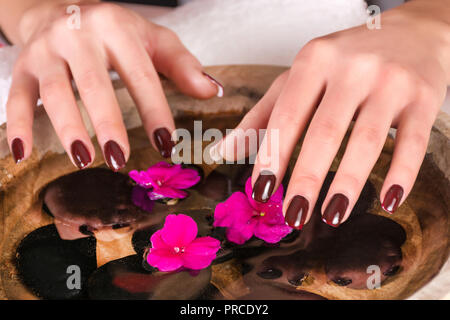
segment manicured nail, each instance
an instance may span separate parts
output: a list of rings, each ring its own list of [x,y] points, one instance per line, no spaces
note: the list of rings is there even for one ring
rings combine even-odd
[[[124,155],[120,147],[115,141],[111,140],[107,142],[106,142],[104,146],[104,155],[108,166],[114,171],[118,171],[123,168],[125,167],[126,163]]]
[[[344,216],[346,211],[349,204],[349,200],[345,195],[341,194],[335,194],[330,201],[326,208],[322,217],[323,222],[324,222],[331,226],[335,227],[339,226]]]
[[[157,147],[163,157],[166,158],[170,157],[172,153],[174,147],[174,143],[171,138],[171,134],[169,133],[168,129],[164,128],[159,128],[154,131],[154,140]]]
[[[221,83],[219,82],[214,78],[205,72],[203,72],[203,75],[208,78],[211,82],[217,86],[217,97],[223,97],[224,91],[224,89]]]
[[[252,198],[256,201],[264,203],[267,202],[272,194],[275,185],[276,179],[275,175],[271,172],[267,170],[263,170],[260,174],[255,183],[253,187]]]
[[[71,148],[72,157],[74,161],[78,168],[82,169],[89,165],[91,162],[91,157],[88,150],[81,140],[77,140],[72,143]]]
[[[288,225],[293,228],[300,230],[303,228],[305,222],[309,207],[309,203],[307,199],[297,194],[291,201],[287,210],[285,219]]]
[[[16,164],[20,162],[24,159],[24,149],[22,140],[20,138],[15,138],[12,142],[11,144],[11,148],[14,160]]]
[[[389,213],[394,213],[397,209],[399,205],[404,193],[403,188],[399,185],[394,184],[396,185],[392,185],[385,195],[384,200],[382,204],[382,208]]]

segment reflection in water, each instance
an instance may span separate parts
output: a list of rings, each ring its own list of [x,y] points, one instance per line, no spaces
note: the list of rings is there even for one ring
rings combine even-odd
[[[29,234],[22,242],[18,250],[18,265],[22,280],[39,296],[45,298],[86,298],[86,292],[68,292],[62,287],[68,275],[62,267],[70,263],[79,264],[83,271],[83,283],[87,282],[89,297],[99,299],[182,299],[218,299],[231,298],[254,299],[323,299],[319,296],[308,292],[308,285],[322,277],[336,285],[365,289],[368,276],[367,269],[368,265],[378,265],[382,271],[381,281],[400,272],[402,260],[401,246],[405,240],[405,233],[402,227],[390,219],[367,213],[376,196],[374,188],[369,182],[365,186],[349,220],[337,228],[332,228],[321,221],[320,208],[334,174],[329,174],[323,187],[310,222],[300,231],[294,231],[277,244],[268,244],[254,237],[240,247],[225,240],[225,228],[212,228],[214,207],[236,191],[243,191],[246,179],[251,175],[252,167],[247,165],[221,166],[189,191],[189,198],[169,206],[163,203],[147,201],[139,187],[135,187],[127,176],[104,169],[89,169],[76,172],[53,181],[44,191],[43,198],[48,211],[55,217],[55,225],[41,228]],[[161,273],[146,265],[144,257],[152,234],[162,227],[165,217],[172,213],[182,213],[194,218],[199,228],[198,236],[211,236],[220,240],[222,248],[211,266],[196,274],[187,270],[171,273]],[[96,270],[95,252],[96,240],[115,239],[120,235],[132,233],[132,238],[123,237],[123,241],[131,241],[132,247],[137,254],[111,261]],[[105,237],[105,231],[118,235]],[[51,272],[40,272],[48,267]],[[61,239],[79,239],[71,241]]]

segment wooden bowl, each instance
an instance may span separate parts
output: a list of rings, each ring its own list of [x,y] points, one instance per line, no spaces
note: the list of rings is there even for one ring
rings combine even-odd
[[[402,271],[377,290],[364,289],[360,290],[337,286],[317,275],[315,280],[301,289],[331,299],[404,299],[417,292],[434,277],[438,274],[449,255],[450,223],[449,213],[450,201],[450,120],[446,114],[440,113],[432,132],[428,152],[416,183],[409,197],[394,215],[388,215],[381,208],[378,200],[370,205],[370,213],[392,219],[403,227],[406,233],[406,241],[401,248],[403,257]],[[37,228],[52,223],[52,217],[42,213],[42,200],[39,196],[41,190],[51,181],[61,176],[77,170],[66,155],[53,130],[48,118],[42,109],[37,111],[34,129],[34,148],[30,158],[17,165],[13,161],[6,141],[6,125],[0,126],[0,207],[2,211],[0,217],[0,299],[35,299],[34,294],[21,283],[15,263],[17,246],[26,235]],[[180,94],[167,79],[162,81],[178,127],[192,128],[193,120],[203,120],[203,129],[216,128],[223,130],[234,127],[242,117],[264,94],[272,82],[285,68],[273,66],[220,66],[207,68],[207,72],[220,79],[226,89],[224,97],[202,101],[193,99]],[[149,153],[154,160],[158,157],[149,144],[134,104],[122,82],[116,81],[114,85],[128,131],[131,148],[131,157],[123,173],[142,166]],[[387,171],[394,147],[393,138],[388,138],[378,161],[368,180],[374,185],[378,195]],[[97,154],[92,167],[104,165],[101,150],[95,140],[92,127],[82,103],[78,100],[88,131],[93,138]],[[225,295],[232,295],[223,282],[232,281],[224,278],[221,268],[216,266],[215,286]],[[346,139],[334,161],[332,169],[336,169],[345,147]],[[118,250],[122,257],[131,248],[126,244]],[[449,293],[450,289],[441,286],[440,290]],[[107,261],[117,257],[106,257],[109,252],[104,252]],[[207,173],[214,168],[205,166]]]

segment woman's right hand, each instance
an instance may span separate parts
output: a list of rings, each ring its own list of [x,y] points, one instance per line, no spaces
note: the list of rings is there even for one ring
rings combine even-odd
[[[33,113],[39,96],[63,146],[77,167],[84,168],[90,165],[94,158],[94,148],[80,114],[71,85],[72,78],[78,89],[96,133],[98,142],[102,148],[106,162],[112,170],[117,171],[124,167],[129,156],[130,150],[126,130],[108,73],[109,68],[116,70],[126,85],[138,108],[144,127],[154,146],[165,157],[169,157],[174,144],[170,136],[175,128],[173,118],[162,88],[157,71],[171,79],[183,93],[198,98],[209,98],[221,92],[220,84],[203,72],[201,64],[182,44],[177,36],[170,30],[152,23],[135,13],[118,5],[85,1],[75,3],[80,9],[81,24],[79,29],[68,28],[67,3],[38,2],[23,14],[18,25],[18,41],[23,49],[14,67],[12,84],[7,104],[7,124],[8,140],[16,162],[26,159],[32,153],[32,133]]]

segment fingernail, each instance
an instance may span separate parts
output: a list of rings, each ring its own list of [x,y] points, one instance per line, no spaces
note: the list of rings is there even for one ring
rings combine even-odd
[[[171,156],[173,148],[174,148],[174,143],[171,138],[171,134],[169,133],[168,129],[164,128],[159,128],[154,131],[154,140],[157,147],[161,155],[165,158],[167,158]]]
[[[262,203],[267,202],[272,194],[276,180],[276,178],[274,174],[267,170],[263,170],[260,174],[255,183],[253,187],[252,197],[255,201],[262,202]]]
[[[335,194],[330,201],[326,208],[322,217],[322,220],[329,225],[335,227],[339,226],[344,216],[348,206],[349,202],[348,198],[342,194]]]
[[[75,163],[78,168],[82,169],[89,165],[91,162],[91,157],[88,150],[84,144],[79,140],[77,140],[72,143],[71,148],[72,157]]]
[[[24,149],[22,140],[20,138],[15,138],[12,142],[11,144],[11,148],[14,160],[16,164],[20,162],[24,159]]]
[[[307,199],[297,194],[291,201],[287,210],[285,220],[289,226],[298,230],[302,229],[305,222],[309,207],[309,203]]]
[[[223,97],[224,91],[224,89],[221,83],[219,82],[214,78],[205,72],[203,72],[203,75],[208,78],[211,82],[217,86],[217,97]]]
[[[115,141],[111,140],[107,142],[106,142],[104,146],[104,155],[108,166],[114,171],[118,171],[123,168],[125,167],[126,163],[124,155],[120,147]]]
[[[403,188],[399,185],[394,184],[390,187],[385,196],[384,200],[382,204],[382,208],[389,213],[394,213],[397,209],[399,205],[404,193]]]

